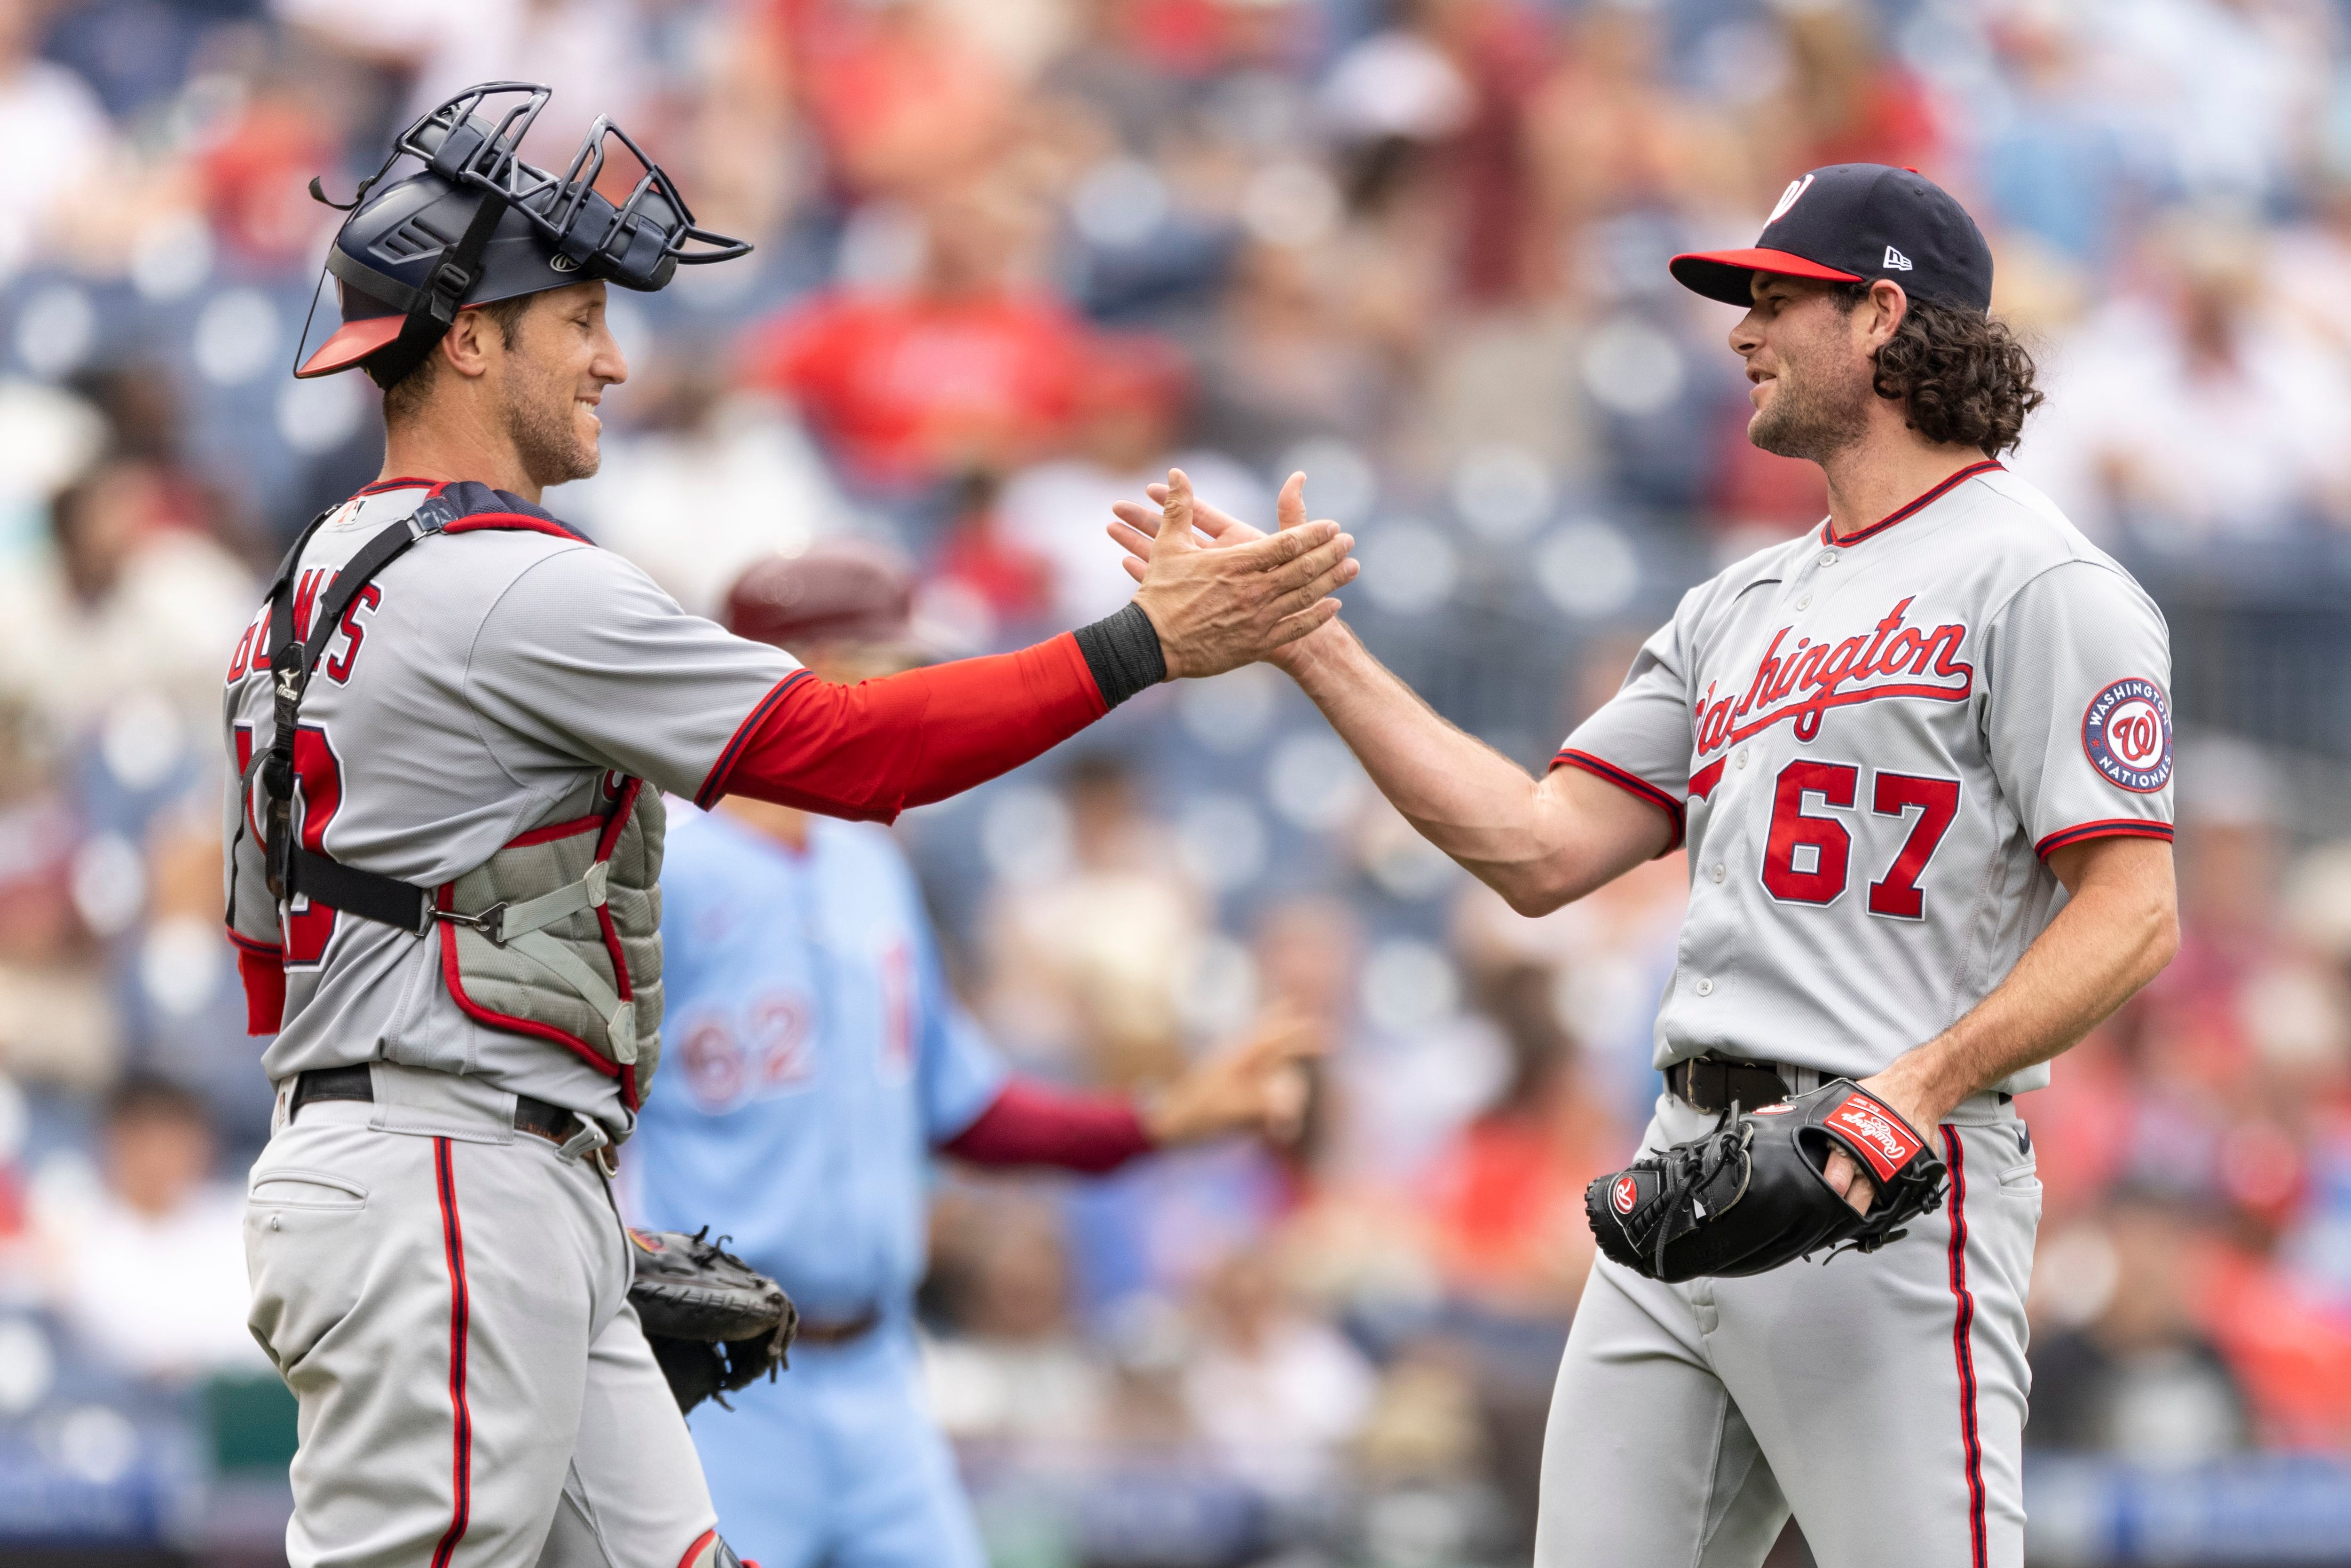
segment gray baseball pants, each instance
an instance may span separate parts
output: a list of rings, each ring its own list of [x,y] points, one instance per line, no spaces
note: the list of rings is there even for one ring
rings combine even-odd
[[[708,1552],[716,1518],[687,1429],[626,1299],[632,1267],[604,1178],[592,1164],[513,1125],[514,1096],[470,1078],[376,1062],[373,1103],[312,1101],[288,1126],[283,1086],[272,1139],[251,1173],[246,1230],[253,1332],[298,1397],[299,1448],[290,1469],[296,1504],[286,1542],[290,1568],[675,1568]]]
[[[1750,1277],[1660,1284],[1601,1258],[1588,1281],[1564,1353],[1545,1437],[1536,1568],[1757,1568],[1792,1511],[1822,1568],[2022,1568],[2022,1437],[2029,1383],[2025,1301],[2042,1196],[2028,1138],[2012,1107],[1986,1093],[1966,1103],[1938,1132],[1952,1179],[1945,1204],[1874,1255],[1853,1253]],[[1645,1153],[1709,1131],[1717,1118],[1666,1094],[1643,1140]]]

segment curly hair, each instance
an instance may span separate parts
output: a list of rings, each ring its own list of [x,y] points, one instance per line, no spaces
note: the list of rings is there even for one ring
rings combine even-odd
[[[2031,353],[2007,323],[1983,313],[1913,298],[1896,333],[1875,355],[1874,389],[1878,396],[1904,403],[1908,425],[1935,443],[1969,444],[1994,458],[2018,445],[2026,416],[2045,400],[2035,383],[2036,368]],[[1858,282],[1840,285],[1834,292],[1847,312],[1868,296],[1870,284]]]

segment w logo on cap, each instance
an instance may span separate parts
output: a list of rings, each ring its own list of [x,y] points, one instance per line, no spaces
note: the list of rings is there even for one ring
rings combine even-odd
[[[1813,182],[1815,174],[1808,173],[1788,183],[1767,220],[1767,228],[1785,214]]]
[[[1886,269],[1908,271],[1914,269],[1914,265],[1910,259],[1896,248],[1889,245],[1886,248],[1882,265]]]

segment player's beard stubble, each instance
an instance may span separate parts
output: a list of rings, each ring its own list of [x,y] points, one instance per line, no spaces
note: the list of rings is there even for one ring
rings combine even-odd
[[[595,476],[601,463],[598,434],[592,428],[583,434],[570,375],[567,372],[507,401],[506,410],[507,434],[524,471],[542,488]]]
[[[1747,434],[1752,445],[1775,455],[1818,463],[1861,440],[1867,431],[1869,401],[1874,397],[1874,368],[1869,361],[1855,361],[1821,345],[1822,351],[1797,359],[1782,354],[1770,399],[1750,421]]]

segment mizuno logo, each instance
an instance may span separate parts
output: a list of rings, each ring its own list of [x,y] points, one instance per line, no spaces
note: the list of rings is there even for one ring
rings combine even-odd
[[[1897,249],[1889,245],[1886,248],[1882,266],[1888,269],[1902,270],[1914,270],[1914,263]]]
[[[580,264],[567,255],[559,252],[549,259],[549,269],[561,273],[568,273],[577,271]],[[1889,256],[1893,254],[1889,248]]]

